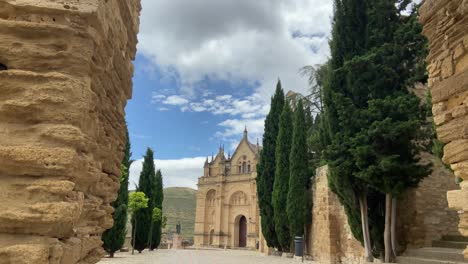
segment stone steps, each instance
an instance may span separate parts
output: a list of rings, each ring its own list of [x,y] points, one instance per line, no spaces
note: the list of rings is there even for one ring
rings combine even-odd
[[[434,241],[433,240],[432,247],[421,248],[419,249],[409,249],[405,252],[404,256],[397,257],[397,262],[401,264],[457,264],[468,263],[468,260],[465,260],[463,254],[463,249],[465,249],[468,244],[468,238],[459,236],[444,236],[442,240]]]
[[[468,246],[468,242],[462,241],[448,241],[441,240],[437,241],[433,241],[432,245],[433,247],[446,248],[464,249]]]
[[[411,249],[407,250],[405,254],[407,256],[429,259],[438,260],[450,261],[459,262],[463,262],[464,260],[463,251],[459,249],[447,248],[431,247],[427,247],[429,248]]]
[[[405,253],[405,255],[397,258],[397,262],[401,264],[455,264],[468,263],[464,258],[463,253],[463,249],[452,248],[434,247],[427,247],[429,248],[412,249],[408,249]]]
[[[397,258],[397,263],[404,264],[464,264],[467,262],[458,262],[442,260],[430,259],[414,257],[406,256],[400,256],[398,257]]]
[[[443,236],[441,240],[444,241],[452,241],[463,242],[467,242],[468,244],[468,237],[453,235],[445,235],[447,236]]]

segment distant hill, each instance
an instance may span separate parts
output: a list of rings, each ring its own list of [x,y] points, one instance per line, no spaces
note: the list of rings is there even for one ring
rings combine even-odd
[[[165,188],[164,191],[163,214],[167,217],[167,225],[163,232],[176,232],[176,225],[179,221],[181,225],[181,232],[185,239],[193,240],[194,226],[195,219],[196,201],[196,190],[190,188],[180,187],[172,187],[168,188]]]

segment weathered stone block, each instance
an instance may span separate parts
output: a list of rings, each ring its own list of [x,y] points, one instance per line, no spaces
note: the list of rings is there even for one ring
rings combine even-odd
[[[443,78],[447,78],[453,75],[454,71],[453,59],[452,56],[449,56],[445,58],[442,63],[441,72]]]
[[[40,1],[26,0],[0,0],[0,62],[9,68],[0,72],[0,191],[0,263],[47,263],[51,264],[96,263],[103,254],[100,237],[103,231],[112,225],[112,208],[110,204],[115,198],[119,183],[120,165],[125,138],[124,106],[131,95],[133,70],[132,61],[135,57],[140,5],[139,0],[118,0],[110,1],[88,0]]]
[[[466,107],[468,100],[468,54],[465,49],[468,45],[468,0],[426,0],[420,9],[420,19],[423,24],[423,31],[430,43],[430,50],[427,61],[431,61],[436,57],[447,52],[453,52],[453,61],[451,57],[443,59],[442,75],[445,79],[438,82],[431,81],[431,85],[434,104],[448,100],[448,109],[452,114],[453,120],[441,117],[437,119],[437,125],[442,125],[437,129],[439,138],[448,144],[444,147],[444,162],[451,165],[456,175],[466,180],[461,185],[461,190],[452,191],[448,193],[449,206],[456,209],[464,208],[468,202],[468,190],[466,182],[468,173],[465,165],[468,160],[467,121],[465,117],[467,113]],[[468,213],[466,209],[461,211],[459,229],[463,235],[468,236]],[[439,77],[433,71],[429,71],[429,81]],[[468,248],[464,253],[468,259]]]

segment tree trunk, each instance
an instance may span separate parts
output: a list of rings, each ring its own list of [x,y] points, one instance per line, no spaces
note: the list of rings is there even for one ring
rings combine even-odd
[[[385,262],[390,264],[391,260],[391,251],[392,253],[391,244],[391,215],[392,199],[391,194],[386,193],[386,197],[385,202],[386,202],[385,211],[385,225],[384,236],[385,256]]]
[[[152,239],[153,229],[154,224],[152,221],[150,228],[150,230],[148,242],[148,247],[150,251],[152,251],[151,247],[152,243]]]
[[[109,257],[112,258],[114,257],[114,253],[112,250],[109,254]]]
[[[305,224],[304,227],[304,236],[302,237],[304,237],[303,241],[304,239],[303,244],[303,254],[304,256],[307,252],[308,254],[307,250],[308,246],[307,248],[307,238],[308,234],[307,233],[307,228]]]
[[[370,236],[368,221],[367,204],[367,195],[365,193],[360,196],[359,197],[359,201],[361,214],[361,218],[363,237],[365,252],[365,257],[367,262],[373,262],[373,257],[371,249]]]
[[[391,225],[391,241],[393,256],[396,257],[397,255],[397,237],[396,228],[397,208],[397,200],[394,196],[392,199],[392,205],[391,212],[392,210]]]
[[[133,239],[132,252],[132,256],[134,253],[135,245],[136,237],[137,223],[136,216],[134,220],[135,221],[135,225],[133,235]]]

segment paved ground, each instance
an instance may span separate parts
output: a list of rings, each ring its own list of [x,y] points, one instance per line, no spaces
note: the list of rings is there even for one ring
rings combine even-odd
[[[136,252],[133,256],[129,253],[117,253],[113,259],[109,258],[105,258],[98,263],[99,264],[159,264],[299,264],[302,262],[291,259],[279,257],[265,256],[255,252],[239,250],[158,250],[153,252],[145,251],[140,254]]]

